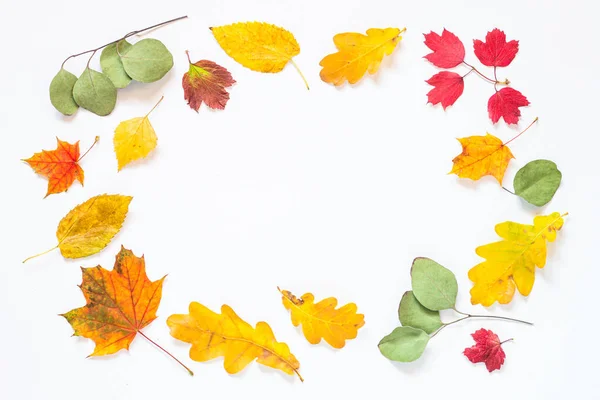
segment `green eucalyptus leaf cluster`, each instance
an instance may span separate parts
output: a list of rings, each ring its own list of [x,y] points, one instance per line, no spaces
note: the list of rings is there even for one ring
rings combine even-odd
[[[529,162],[516,173],[513,183],[515,194],[519,196],[528,202],[536,206],[542,206],[548,203],[552,199],[558,188],[561,182],[562,174],[558,169],[556,164],[552,161],[540,159]]]
[[[418,257],[413,261],[411,272],[412,291],[405,292],[400,302],[398,310],[398,316],[402,326],[396,328],[388,335],[381,339],[378,345],[380,352],[387,358],[394,361],[409,362],[417,360],[423,353],[430,339],[430,334],[434,334],[445,325],[441,320],[439,310],[454,309],[458,290],[457,280],[452,272],[431,259],[423,257]]]
[[[112,112],[116,103],[118,89],[127,87],[132,80],[148,83],[160,80],[173,66],[173,56],[161,41],[154,39],[144,39],[132,45],[124,39],[105,46],[100,57],[101,72],[91,69],[88,65],[79,78],[62,68],[53,79],[50,85],[50,99],[53,106],[64,115],[72,115],[81,107],[101,116],[106,116]]]

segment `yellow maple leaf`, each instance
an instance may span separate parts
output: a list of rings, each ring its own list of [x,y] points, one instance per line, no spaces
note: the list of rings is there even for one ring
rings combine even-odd
[[[544,268],[546,261],[546,242],[553,242],[556,238],[557,231],[561,229],[564,222],[563,217],[568,214],[561,214],[555,212],[549,215],[535,217],[533,225],[527,225],[509,221],[497,224],[495,228],[496,233],[505,240],[478,247],[476,253],[487,260],[472,268],[468,274],[470,280],[475,283],[471,291],[471,303],[489,306],[497,301],[502,304],[507,304],[512,300],[516,287],[523,296],[529,296],[535,280],[535,267]]]
[[[328,55],[321,60],[320,64],[323,68],[320,73],[321,79],[328,83],[332,83],[337,86],[342,85],[346,80],[351,84],[358,82],[368,70],[371,75],[377,72],[384,56],[392,54],[398,42],[402,39],[401,35],[406,29],[391,28],[379,29],[372,28],[367,30],[365,35],[358,33],[341,33],[334,36],[333,40],[338,52]]]
[[[300,74],[308,90],[308,83],[297,65],[292,58],[300,53],[300,47],[292,33],[278,26],[262,22],[244,22],[210,28],[216,40],[226,53],[236,61],[251,70],[268,73],[279,73],[290,61]]]
[[[255,359],[259,363],[272,368],[278,369],[290,375],[295,373],[303,380],[298,371],[300,364],[285,343],[277,342],[269,325],[265,322],[258,322],[255,328],[243,320],[227,305],[221,306],[221,314],[215,313],[200,303],[192,302],[189,307],[189,314],[173,314],[167,320],[167,324],[170,328],[170,334],[177,339],[192,344],[190,351],[190,359],[197,361],[206,361],[219,357],[224,357],[224,369],[232,375],[239,372]]]
[[[462,146],[462,153],[453,159],[453,167],[450,173],[458,175],[459,177],[477,180],[486,175],[490,175],[496,178],[501,186],[503,177],[510,161],[514,156],[508,147],[497,137],[487,133],[486,136],[472,136],[458,139]]]
[[[157,147],[157,136],[149,120],[149,115],[158,105],[164,99],[164,95],[144,117],[138,117],[123,121],[117,126],[113,140],[115,154],[117,158],[119,171],[125,166],[131,162],[145,157]]]
[[[301,323],[304,335],[310,344],[319,344],[322,338],[333,347],[338,349],[345,347],[345,340],[353,339],[357,337],[358,329],[364,326],[364,314],[356,314],[357,306],[353,303],[349,303],[336,310],[337,303],[337,299],[333,297],[327,298],[315,304],[313,294],[309,293],[305,294],[299,299],[290,292],[286,290],[277,289],[282,293],[282,301],[285,308],[291,312],[292,324],[297,327]]]

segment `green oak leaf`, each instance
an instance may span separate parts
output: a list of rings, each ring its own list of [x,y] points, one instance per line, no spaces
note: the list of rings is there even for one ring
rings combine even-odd
[[[77,76],[62,68],[61,69],[52,80],[49,89],[50,99],[53,106],[60,112],[65,115],[71,115],[75,113],[79,107],[73,97],[73,88],[77,81]]]
[[[537,206],[542,206],[548,203],[552,199],[560,184],[562,178],[562,174],[557,168],[554,162],[547,160],[536,160],[528,163],[516,173],[513,183],[515,194],[521,197],[528,202]]]
[[[116,88],[124,88],[129,85],[132,79],[125,71],[119,53],[123,55],[133,46],[125,40],[123,40],[116,43],[111,44],[104,48],[100,56],[100,64],[103,72],[113,83]],[[118,53],[117,50],[117,44],[118,46]]]
[[[425,349],[430,338],[425,331],[411,327],[397,327],[388,335],[381,339],[378,345],[381,354],[392,361],[409,362],[415,361],[421,356]]]
[[[116,103],[117,93],[116,89],[111,80],[105,75],[87,67],[74,86],[73,91],[73,96],[78,105],[98,115],[103,116],[110,114],[114,108]]]
[[[398,312],[399,319],[402,325],[421,329],[429,334],[440,328],[443,324],[440,318],[439,311],[433,311],[426,308],[418,302],[412,291],[407,291],[404,294],[400,302]]]
[[[126,73],[134,80],[146,83],[154,82],[162,78],[173,66],[173,56],[161,41],[154,39],[143,39],[132,46],[121,58]]]
[[[429,309],[435,311],[454,308],[458,289],[456,278],[452,272],[431,259],[423,257],[417,257],[413,262],[411,270],[412,287],[414,295],[420,304]]]

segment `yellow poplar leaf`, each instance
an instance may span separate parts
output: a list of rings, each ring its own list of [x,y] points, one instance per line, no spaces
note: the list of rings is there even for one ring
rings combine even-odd
[[[496,178],[501,186],[503,178],[509,162],[514,157],[510,150],[499,138],[487,133],[486,136],[472,136],[458,139],[462,146],[462,153],[453,159],[453,167],[450,173],[458,175],[459,177],[477,180],[486,175],[490,175]]]
[[[297,326],[301,324],[304,335],[310,344],[319,344],[322,338],[333,347],[338,349],[345,347],[345,340],[353,339],[357,337],[358,329],[364,326],[364,314],[356,314],[357,306],[353,303],[349,303],[336,310],[337,303],[337,299],[333,297],[327,298],[315,304],[313,294],[307,293],[298,298],[290,292],[286,290],[282,290],[278,288],[282,295],[282,301],[285,308],[291,312],[292,325]]]
[[[546,242],[552,242],[556,239],[557,231],[561,229],[564,222],[563,217],[568,214],[561,215],[555,212],[549,215],[535,217],[533,225],[527,225],[508,221],[496,225],[495,231],[504,240],[478,247],[476,253],[487,260],[472,268],[468,273],[469,279],[475,284],[471,290],[471,303],[489,306],[497,301],[502,304],[507,304],[512,300],[516,287],[523,296],[528,296],[532,289],[535,278],[535,267],[544,268],[546,261]]]
[[[57,246],[40,254],[27,258],[23,263],[30,259],[47,253],[59,247],[64,258],[77,258],[86,257],[97,253],[104,249],[112,239],[119,231],[126,217],[132,197],[128,196],[103,194],[93,197],[72,209],[59,223],[56,234],[58,241]]]
[[[189,314],[173,314],[167,320],[167,324],[170,328],[170,333],[174,338],[192,344],[190,351],[190,359],[201,362],[211,360],[218,357],[224,357],[224,369],[231,374],[236,374],[242,370],[255,359],[259,363],[272,368],[278,369],[290,375],[294,373],[302,380],[298,371],[300,364],[285,343],[277,342],[269,325],[265,322],[258,322],[255,328],[243,320],[227,305],[221,306],[221,314],[215,313],[200,303],[192,302],[189,307]]]
[[[338,52],[328,55],[321,60],[319,65],[323,67],[319,75],[324,82],[331,83],[337,86],[342,85],[346,80],[351,84],[358,82],[368,70],[371,75],[377,72],[384,56],[392,54],[398,42],[402,39],[401,35],[406,29],[391,28],[379,29],[374,28],[366,30],[366,35],[358,33],[341,33],[334,36],[333,40]]]
[[[260,72],[271,73],[279,72],[290,62],[294,65],[303,79],[308,90],[308,83],[292,58],[300,53],[300,47],[292,33],[278,26],[262,22],[244,22],[210,28],[216,40],[226,53],[236,61],[249,69]]]
[[[149,115],[158,105],[163,100],[163,96],[146,116],[133,118],[122,122],[117,126],[113,140],[115,153],[117,158],[119,171],[125,166],[131,162],[145,157],[157,147],[157,136],[149,120]]]

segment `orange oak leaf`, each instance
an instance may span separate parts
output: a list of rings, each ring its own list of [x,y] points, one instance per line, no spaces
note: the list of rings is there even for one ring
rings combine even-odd
[[[221,66],[209,60],[201,60],[195,63],[192,63],[189,56],[189,52],[186,51],[189,63],[189,70],[183,75],[182,84],[184,91],[184,98],[192,109],[198,111],[203,102],[209,107],[213,109],[224,109],[230,97],[225,88],[232,86],[236,82],[228,70]]]
[[[84,155],[80,157],[79,141],[73,144],[63,141],[57,138],[57,148],[54,150],[44,150],[23,161],[27,162],[34,170],[37,173],[48,178],[48,186],[46,196],[57,193],[66,192],[75,180],[78,180],[83,186],[84,182],[84,172],[78,163],[91,149],[98,141],[100,137],[96,137],[94,142]]]
[[[333,347],[339,349],[344,347],[347,340],[356,338],[358,331],[364,324],[364,314],[356,314],[357,306],[353,303],[349,303],[336,310],[337,299],[333,297],[324,299],[317,303],[314,302],[314,297],[312,293],[307,293],[299,298],[294,295],[289,291],[278,289],[282,295],[282,302],[285,308],[291,312],[292,324],[295,326],[302,324],[302,329],[305,336],[309,343],[313,344],[317,344],[323,339]]]
[[[163,282],[165,277],[153,282],[149,280],[146,274],[144,257],[137,257],[132,252],[122,246],[116,258],[113,270],[109,271],[99,266],[88,268],[81,268],[83,277],[80,287],[87,302],[85,306],[72,310],[62,315],[71,325],[74,331],[74,336],[81,336],[91,339],[95,342],[95,350],[87,357],[108,355],[115,353],[122,349],[128,350],[130,345],[138,333],[170,356],[193,375],[192,371],[164,349],[145,335],[141,330],[157,318],[156,313],[161,300]]]

